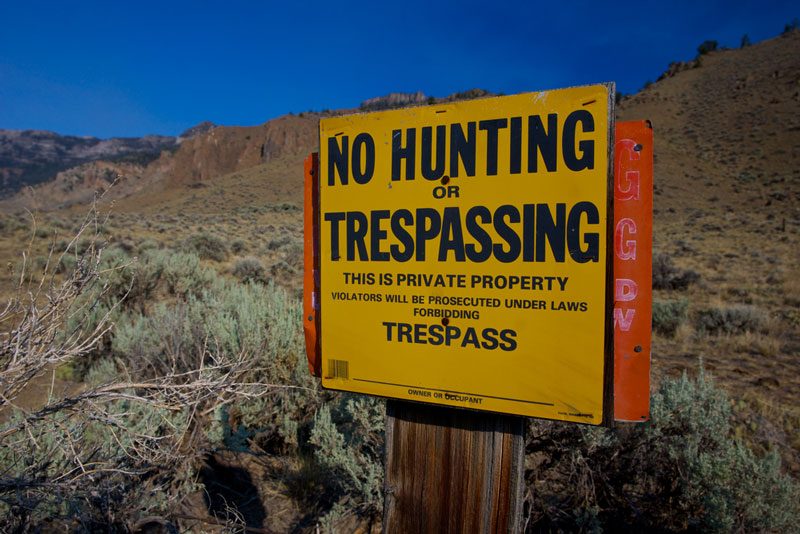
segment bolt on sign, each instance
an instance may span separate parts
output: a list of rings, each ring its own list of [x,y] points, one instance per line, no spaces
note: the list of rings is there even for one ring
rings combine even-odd
[[[315,226],[314,238],[306,234],[307,246],[319,247],[313,273],[306,272],[306,284],[318,284],[319,293],[306,294],[307,321],[318,321],[312,339],[323,386],[328,388],[459,407],[594,424],[609,422],[612,416],[613,318],[611,196],[613,192],[614,84],[605,84],[331,118],[319,121],[320,149],[313,215],[306,214],[306,227]]]

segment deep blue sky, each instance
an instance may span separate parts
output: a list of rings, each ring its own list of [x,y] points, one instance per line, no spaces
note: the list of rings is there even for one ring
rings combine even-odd
[[[233,1],[201,2],[38,2],[34,0],[0,3],[0,129],[45,129],[72,135],[115,136],[174,135],[205,119],[224,125],[255,125],[289,112],[356,107],[362,100],[399,91],[441,96],[476,87],[509,94],[615,80],[618,91],[635,92],[649,79],[655,80],[671,61],[692,59],[700,42],[713,38],[722,46],[737,47],[746,32],[753,43],[778,35],[800,12],[797,1],[587,2],[417,1],[395,2]]]

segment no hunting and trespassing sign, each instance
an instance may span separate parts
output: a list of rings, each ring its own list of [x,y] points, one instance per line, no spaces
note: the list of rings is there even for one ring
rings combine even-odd
[[[316,253],[306,255],[306,324],[310,360],[327,388],[482,410],[601,425],[612,414],[613,250],[614,91],[613,83],[437,105],[335,117],[319,121],[320,157],[308,159],[306,194],[306,245]]]

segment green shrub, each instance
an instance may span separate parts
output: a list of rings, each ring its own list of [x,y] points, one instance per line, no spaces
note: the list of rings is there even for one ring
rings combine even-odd
[[[121,271],[122,276],[110,278],[111,294],[120,298],[126,295],[126,307],[131,308],[136,307],[143,311],[149,304],[160,292],[186,299],[191,295],[198,295],[216,279],[216,273],[212,268],[201,265],[199,256],[193,252],[176,251],[171,249],[150,248],[144,251],[135,263],[127,258],[127,267]],[[112,249],[104,252],[104,262],[116,262],[120,265],[119,253]]]
[[[265,283],[268,281],[267,276],[266,269],[262,262],[255,258],[250,257],[237,261],[233,270],[233,275],[240,279],[242,282],[255,281],[253,282]]]
[[[673,290],[683,290],[687,289],[689,285],[698,283],[700,279],[700,275],[692,270],[681,270],[675,267],[671,258],[666,254],[654,254],[652,266],[652,285],[653,289]]]
[[[740,48],[744,48],[751,45],[752,44],[748,34],[744,34],[741,39],[740,44]]]
[[[678,300],[674,300],[662,301],[654,300],[652,304],[652,325],[654,330],[662,334],[670,336],[674,335],[679,327],[687,320],[687,314],[689,303],[685,298]]]
[[[79,255],[83,255],[87,253],[91,247],[101,248],[101,243],[93,238],[89,237],[85,237],[78,240],[76,244],[76,253]]]
[[[86,313],[69,318],[65,332],[85,320],[89,326],[97,324],[104,315],[111,311],[111,321],[121,321],[122,328],[126,329],[136,322],[135,318],[149,314],[158,307],[153,304],[165,295],[173,300],[173,307],[186,308],[188,299],[201,296],[216,281],[216,272],[212,269],[201,265],[199,257],[195,253],[179,252],[168,249],[148,249],[135,260],[122,247],[111,247],[103,251],[99,268],[102,284],[95,285],[92,290],[81,296],[80,303],[85,304]],[[75,364],[78,375],[83,376],[102,353],[97,352]],[[148,346],[147,336],[168,336],[175,332],[161,332],[153,329],[147,330],[144,325],[138,325],[142,330],[143,346]],[[68,253],[62,260],[61,264],[79,266],[83,258]],[[157,315],[159,321],[173,320],[162,310]],[[103,344],[104,349],[111,349],[113,341],[109,337]],[[158,359],[156,354],[150,354],[148,358]],[[131,331],[125,330],[125,335],[130,335]]]
[[[385,413],[385,401],[374,397],[342,395],[337,407],[333,410],[326,404],[322,405],[316,414],[309,441],[315,448],[314,456],[317,462],[327,470],[330,482],[337,490],[336,500],[346,497],[355,498],[360,505],[363,513],[376,515],[383,509],[383,437]],[[334,516],[337,510],[334,506],[332,510]]]
[[[206,287],[184,293],[175,293],[181,298],[158,303],[147,314],[132,310],[127,311],[118,318],[111,346],[115,354],[139,373],[148,376],[166,368],[185,372],[197,368],[212,355],[218,365],[224,365],[247,354],[253,367],[251,377],[254,382],[266,384],[290,384],[294,376],[299,355],[303,355],[301,331],[301,307],[299,301],[288,298],[284,290],[271,284],[265,286],[253,283],[242,284],[217,277],[213,270],[210,275]],[[253,426],[260,426],[276,414],[265,414],[261,421],[252,419]]]
[[[0,502],[0,532],[41,532],[57,524],[76,526],[66,532],[129,532],[128,526],[144,515],[162,515],[172,505],[199,489],[192,465],[175,456],[181,437],[186,434],[188,418],[186,413],[165,410],[146,404],[121,400],[105,404],[102,418],[82,419],[79,411],[57,411],[35,425],[30,425],[5,437],[8,444],[29,440],[37,445],[26,452],[15,446],[0,446],[0,468],[4,481],[25,481],[38,474],[30,484],[22,484],[14,493],[3,488],[3,498]],[[0,430],[12,429],[21,422],[20,414],[16,413],[5,425],[0,425]]]
[[[718,42],[714,40],[706,40],[698,46],[697,50],[699,55],[703,55],[708,53],[712,51],[716,51],[718,47]]]
[[[286,201],[276,204],[275,209],[277,211],[300,211],[300,208],[294,203]]]
[[[130,285],[131,273],[131,269],[127,268],[133,264],[133,259],[125,248],[120,246],[115,245],[103,250],[101,257],[100,270],[103,276],[103,281],[111,286],[115,296],[122,296]]]
[[[303,243],[301,239],[290,239],[279,246],[280,251],[290,255],[295,254],[301,254],[303,251]]]
[[[177,252],[166,249],[160,249],[149,254],[155,265],[156,270],[161,272],[161,277],[166,284],[165,288],[169,294],[177,295],[182,298],[187,298],[191,296],[198,296],[216,280],[217,276],[216,271],[208,267],[201,265],[199,256],[193,253]]]
[[[141,253],[147,250],[153,249],[157,249],[161,246],[156,240],[150,239],[145,239],[138,244],[138,248]]]
[[[0,228],[8,231],[9,232],[14,232],[28,228],[28,226],[23,220],[10,218],[5,221],[4,228]]]
[[[234,254],[238,254],[247,250],[248,246],[246,241],[241,238],[236,238],[231,244],[231,250]]]
[[[48,223],[55,228],[63,229],[67,228],[67,225],[64,220],[58,217],[53,216],[49,216],[51,217],[48,217]]]
[[[193,335],[191,320],[191,312],[183,306],[169,306],[163,303],[155,306],[150,314],[124,313],[117,320],[112,339],[112,349],[119,359],[125,363],[125,368],[134,376],[153,378],[170,372],[185,373],[200,366],[203,362],[202,353],[202,341]]]
[[[262,213],[278,212],[295,211],[300,211],[300,208],[295,204],[291,202],[285,201],[279,203],[275,205],[266,204],[257,209]]]
[[[86,254],[64,256],[75,260],[76,270],[66,275],[62,283],[50,285],[47,294],[29,294],[24,301],[13,299],[0,315],[0,323],[14,327],[10,334],[0,335],[0,358],[4,363],[0,376],[3,391],[0,407],[4,415],[0,424],[0,532],[48,532],[56,528],[70,532],[122,532],[141,531],[135,524],[144,516],[168,517],[168,510],[178,509],[199,490],[194,472],[205,444],[193,437],[209,398],[213,404],[235,388],[211,386],[208,378],[227,377],[228,368],[205,369],[201,381],[190,383],[186,376],[163,373],[152,384],[143,383],[129,360],[109,358],[102,336],[111,325],[100,319],[116,302],[106,289],[119,282],[111,278],[128,267],[129,258],[125,250],[115,246],[101,253],[95,237],[83,244]],[[66,398],[53,391],[43,397],[46,406],[38,410],[18,410],[12,403],[21,390],[53,366],[89,368],[83,376],[86,387]],[[107,385],[121,377],[134,383]],[[218,394],[208,397],[209,388],[217,387]],[[198,376],[197,363],[193,366],[194,376]],[[164,349],[169,355],[174,345]]]
[[[74,272],[77,265],[77,259],[75,255],[67,253],[57,259],[58,263],[55,267],[56,272],[62,274]]]
[[[596,532],[606,529],[616,532],[794,532],[800,518],[798,486],[790,476],[781,473],[779,456],[773,451],[760,458],[734,436],[731,428],[732,408],[726,392],[715,388],[701,366],[696,380],[685,375],[676,379],[665,379],[651,397],[649,422],[635,425],[620,425],[613,429],[532,420],[527,447],[527,464],[535,467],[527,472],[529,490],[537,496],[531,503],[531,531]]]
[[[48,257],[44,255],[37,255],[32,258],[31,267],[37,274],[42,272],[44,268],[48,262]]]
[[[272,239],[268,242],[266,248],[269,250],[278,250],[282,248],[291,244],[292,240],[291,236],[283,236],[278,238]]]
[[[129,309],[117,319],[111,345],[119,367],[135,376],[154,377],[168,371],[186,374],[202,365],[227,367],[243,357],[249,364],[245,380],[249,383],[280,386],[291,384],[299,387],[295,389],[276,389],[268,394],[237,401],[230,412],[216,412],[206,433],[208,439],[217,439],[243,446],[245,438],[254,440],[262,449],[281,454],[296,450],[308,435],[311,423],[310,414],[317,410],[322,400],[317,393],[317,383],[309,374],[303,345],[300,301],[289,297],[283,289],[271,283],[264,285],[251,282],[244,284],[217,277],[212,269],[210,283],[197,291],[180,294],[153,307],[145,312]],[[170,269],[164,260],[150,261],[162,265],[158,279],[163,280]]]
[[[766,313],[752,306],[741,305],[722,307],[713,307],[697,312],[696,324],[697,330],[702,333],[715,334],[734,334],[761,330],[766,320]]]
[[[48,238],[53,236],[55,232],[52,228],[45,226],[37,226],[34,233],[36,237],[41,238]]]
[[[738,440],[731,437],[731,404],[725,391],[714,388],[712,380],[706,376],[701,365],[698,377],[691,381],[685,373],[680,379],[664,381],[651,402],[651,420],[644,432],[661,460],[653,462],[673,481],[678,497],[676,504],[679,511],[706,532],[752,532],[785,531],[800,518],[797,507],[798,489],[791,478],[780,473],[780,459],[774,451],[760,459]]]
[[[228,248],[223,239],[216,235],[206,232],[192,235],[189,239],[188,244],[189,248],[197,253],[201,259],[209,259],[220,262],[224,261],[228,258],[229,254]]]
[[[111,245],[109,249],[117,248],[121,250],[127,254],[134,254],[136,247],[134,243],[128,240],[120,240]]]

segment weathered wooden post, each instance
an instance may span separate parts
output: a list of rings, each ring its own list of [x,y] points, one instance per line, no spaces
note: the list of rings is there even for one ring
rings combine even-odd
[[[425,533],[518,533],[521,526],[523,495],[525,418],[515,416],[475,412],[388,399],[387,406],[385,484],[386,489],[383,522],[383,531],[388,534]]]
[[[637,234],[636,217],[648,209],[650,196],[634,194],[642,145],[635,140],[627,159],[615,160],[628,179],[617,189],[633,220],[614,220],[614,85],[608,84],[331,118],[320,120],[320,153],[306,159],[304,321],[309,367],[326,388],[387,397],[384,531],[388,533],[515,533],[521,529],[525,416],[597,425],[613,423],[615,404],[629,421],[646,419],[650,336],[644,337],[645,314],[637,312],[648,300],[633,300],[648,282],[630,268],[622,279],[614,280],[614,242],[631,248],[633,240],[650,237]],[[622,337],[615,362],[614,323],[623,332],[635,321],[641,328]],[[637,256],[621,247],[615,260],[629,262]],[[652,154],[652,133],[647,137],[645,153]],[[614,385],[631,393],[615,397]]]

